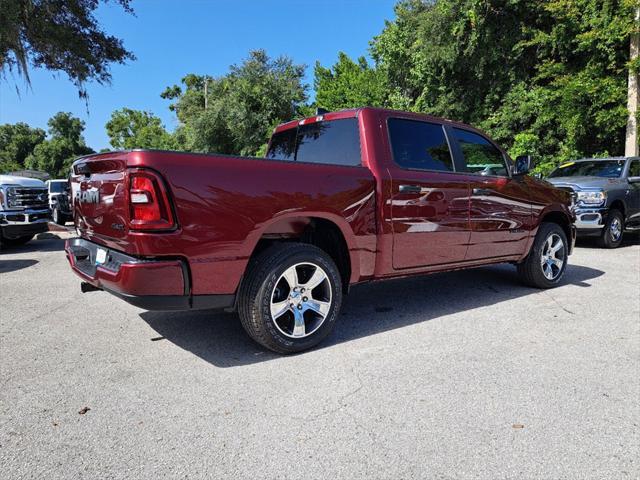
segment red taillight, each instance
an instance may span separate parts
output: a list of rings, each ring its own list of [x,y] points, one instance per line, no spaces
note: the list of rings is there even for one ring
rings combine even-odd
[[[175,224],[172,212],[169,204],[168,197],[161,178],[153,172],[148,170],[132,170],[129,177],[130,228],[134,230],[150,230],[169,229],[174,228]]]

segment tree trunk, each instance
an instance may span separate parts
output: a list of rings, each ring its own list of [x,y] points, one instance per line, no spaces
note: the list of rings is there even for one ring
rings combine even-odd
[[[627,106],[629,114],[627,124],[625,148],[625,156],[638,156],[639,152],[639,146],[637,118],[638,104],[638,72],[630,69],[628,80],[628,102]],[[640,35],[638,31],[638,27],[640,22],[640,7],[636,7],[634,30],[631,35],[630,44],[630,60],[634,60],[638,57],[640,46]]]

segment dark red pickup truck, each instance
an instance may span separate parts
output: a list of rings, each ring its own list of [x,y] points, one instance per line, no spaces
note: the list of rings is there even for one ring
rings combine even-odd
[[[327,336],[336,323],[343,296],[354,283],[507,262],[515,264],[526,283],[543,289],[560,283],[575,240],[570,194],[526,175],[531,159],[520,156],[514,163],[502,149],[481,132],[463,124],[424,115],[369,108],[324,114],[278,126],[271,139],[266,159],[142,150],[96,154],[76,160],[71,179],[74,217],[79,237],[68,241],[65,249],[72,268],[83,280],[83,291],[102,289],[144,309],[236,309],[247,334],[266,347],[285,354],[310,348]]]

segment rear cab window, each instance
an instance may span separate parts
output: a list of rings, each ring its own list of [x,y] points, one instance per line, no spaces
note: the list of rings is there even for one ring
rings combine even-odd
[[[481,135],[471,131],[459,128],[453,128],[453,135],[457,143],[464,158],[467,172],[474,173],[486,176],[509,176],[505,159],[501,151],[497,148],[487,139]]]
[[[280,160],[348,166],[361,166],[361,159],[360,138],[357,118],[346,118],[305,124],[276,133],[272,136],[267,153],[265,158]]]
[[[405,169],[413,169],[449,172],[454,172],[453,160],[445,134],[443,125],[424,121],[398,118],[389,118],[387,122],[393,158],[396,164]]]

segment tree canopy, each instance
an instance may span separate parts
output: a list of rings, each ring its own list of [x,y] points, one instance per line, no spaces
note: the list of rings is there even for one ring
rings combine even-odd
[[[84,122],[67,112],[59,112],[48,121],[48,130],[49,138],[37,144],[30,155],[25,160],[25,167],[46,172],[54,178],[64,178],[68,177],[70,165],[76,158],[94,152],[85,143],[82,134],[85,126]]]
[[[473,124],[485,129],[516,155],[528,150],[539,155],[542,170],[547,171],[558,162],[583,156],[622,154],[627,113],[626,106],[627,73],[629,66],[629,36],[633,28],[633,0],[456,0],[419,1],[407,0],[396,5],[396,21],[387,23],[383,32],[372,41],[372,55],[388,80],[391,102],[400,107],[447,117]]]
[[[395,6],[395,16],[370,43],[371,63],[364,56],[354,60],[341,51],[332,66],[314,65],[315,100],[308,104],[305,68],[285,56],[270,58],[264,50],[256,50],[222,76],[190,73],[161,93],[178,119],[178,128],[169,133],[153,113],[124,108],[114,111],[106,127],[113,148],[156,148],[247,155],[263,154],[271,131],[280,122],[312,114],[314,106],[334,110],[367,106],[379,106],[427,113],[469,123],[485,130],[513,155],[528,153],[535,156],[543,173],[562,161],[588,156],[623,154],[627,113],[627,74],[640,68],[640,60],[630,61],[629,38],[638,28],[633,15],[638,0],[402,0]],[[103,33],[91,14],[101,0],[74,0],[66,3],[49,0],[0,0],[11,8],[2,8],[0,54],[3,69],[15,67],[26,74],[27,59],[34,65],[67,71],[80,88],[85,80],[109,81],[108,63],[132,58],[120,41]],[[79,127],[71,134],[51,131],[46,141],[41,130],[18,124],[0,126],[0,168],[31,162],[58,173],[72,152],[86,150]],[[116,0],[128,12],[130,0]],[[44,150],[55,148],[46,154],[58,160],[45,160]],[[77,46],[68,35],[78,35]],[[34,14],[27,21],[24,12]]]
[[[108,34],[103,31],[93,14],[100,3],[109,0],[0,0],[0,66],[5,78],[7,72],[15,71],[29,83],[29,67],[44,68],[49,70],[66,73],[77,88],[81,97],[86,97],[85,82],[95,81],[101,84],[110,82],[111,78],[109,67],[111,63],[122,63],[135,58],[133,54],[124,48],[122,40]],[[126,12],[133,13],[130,4],[132,0],[113,0],[121,5]]]
[[[111,146],[115,149],[132,149],[137,148],[160,149],[171,149],[175,147],[173,137],[164,127],[160,119],[149,112],[134,110],[127,108],[123,108],[113,112],[110,119],[105,126],[109,137]]]
[[[330,110],[336,110],[358,106],[384,106],[388,104],[387,82],[382,70],[372,68],[364,57],[359,57],[355,63],[344,52],[339,52],[337,63],[330,68],[323,67],[320,63],[316,62],[314,73],[315,103],[320,107]]]
[[[23,169],[26,158],[31,154],[36,146],[44,141],[46,136],[45,131],[39,128],[33,128],[25,123],[20,122],[15,124],[8,124],[0,125],[0,172],[5,172]]]
[[[270,58],[263,49],[249,52],[248,58],[238,65],[231,65],[228,74],[220,77],[190,74],[182,78],[182,86],[167,87],[161,97],[175,101],[169,106],[175,112],[180,123],[176,136],[185,149],[200,152],[214,152],[245,155],[254,155],[263,150],[273,127],[280,122],[294,118],[299,115],[307,98],[306,87],[302,81],[305,69],[304,65],[295,65],[289,57]]]

